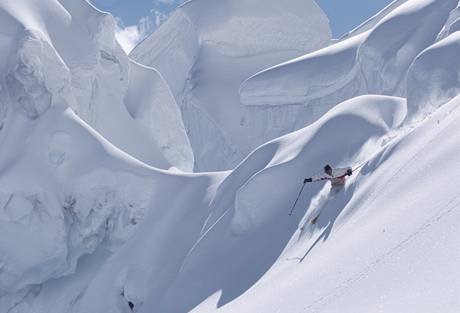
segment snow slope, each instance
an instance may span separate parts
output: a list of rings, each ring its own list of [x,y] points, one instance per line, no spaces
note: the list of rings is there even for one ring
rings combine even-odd
[[[369,147],[379,144],[379,140],[392,128],[396,127],[403,121],[405,110],[404,101],[377,97],[357,99],[350,103],[345,103],[310,127],[268,143],[252,153],[227,179],[226,196],[215,204],[222,212],[209,221],[205,232],[189,253],[162,303],[152,294],[150,301],[146,303],[143,312],[188,312],[208,297],[217,293],[220,298],[211,300],[214,306],[223,306],[241,295],[257,281],[272,265],[281,253],[297,225],[294,219],[290,219],[287,215],[290,205],[306,172],[321,168],[325,158],[335,164],[350,160],[331,157],[327,158],[325,153],[332,147],[350,158],[359,156],[361,147],[367,143]],[[251,166],[252,177],[242,175],[242,171],[247,172],[247,166]],[[335,131],[340,132],[343,136],[332,136]],[[229,192],[233,201],[228,202]],[[276,186],[277,181],[284,184]],[[331,146],[323,144],[329,141]],[[178,301],[177,295],[182,295]]]
[[[459,74],[460,66],[457,56],[460,51],[460,32],[454,32],[454,33],[423,51],[414,62],[408,72],[407,99],[411,115],[424,116],[432,111],[439,106],[447,102],[459,94],[460,88],[460,78]]]
[[[240,92],[242,102],[247,105],[302,105],[310,110],[309,115],[322,115],[334,105],[358,95],[367,93],[405,96],[405,79],[407,70],[417,55],[435,41],[451,11],[458,4],[457,0],[412,0],[399,5],[372,28],[360,34],[351,37],[323,49],[263,71],[250,78],[241,85]],[[300,115],[299,119],[307,120],[307,117]]]
[[[107,137],[135,156],[163,168],[174,166],[191,169],[193,158],[178,110],[167,85],[156,71],[129,62],[113,38],[113,20],[111,16],[97,11],[85,1],[20,1],[0,3],[2,33],[0,41],[1,67],[0,198],[1,241],[0,246],[0,312],[29,312],[33,302],[46,294],[47,282],[75,273],[78,261],[87,254],[107,255],[116,250],[129,238],[150,207],[150,197],[155,195],[151,188],[152,175],[173,176],[148,167],[114,146],[79,118],[85,118]],[[74,290],[67,290],[66,301],[59,304],[68,308],[85,286],[84,281]],[[163,112],[145,121],[136,114],[147,114],[151,111]],[[97,268],[104,258],[98,258],[87,267]],[[133,92],[143,92],[143,102],[138,101]],[[166,188],[171,188],[166,181],[159,179]],[[144,82],[149,84],[148,90],[142,90]],[[170,124],[174,129],[157,126]],[[75,116],[74,111],[80,112],[80,117]],[[122,64],[119,58],[126,60],[126,64]],[[127,108],[130,100],[137,102],[132,104]],[[150,89],[155,82],[158,88]]]
[[[459,25],[460,27],[460,21],[459,23],[460,15],[460,4],[453,10],[452,10],[446,23],[443,29],[440,34],[439,33],[438,39],[442,39],[454,32],[460,30]]]
[[[3,131],[17,136],[3,142],[2,160],[8,160],[8,164],[3,164],[0,182],[1,196],[1,242],[2,266],[0,292],[3,313],[14,307],[17,312],[67,312],[88,284],[95,272],[113,252],[118,251],[137,228],[139,223],[149,214],[162,214],[166,200],[170,209],[173,200],[168,197],[178,188],[186,195],[192,193],[199,203],[205,200],[214,176],[200,177],[173,174],[150,168],[115,148],[70,111],[52,108],[32,123],[19,112],[12,113]],[[82,268],[76,264],[89,254],[90,261]],[[30,143],[18,150],[16,140]],[[177,211],[187,209],[178,195],[175,200],[182,204]],[[190,197],[184,197],[188,205],[196,206]],[[59,279],[70,281],[58,289],[56,285],[62,284]],[[88,268],[92,269],[92,273],[87,274]],[[76,273],[70,278],[63,277]],[[63,297],[60,301],[54,299]]]
[[[141,63],[154,67],[162,74],[172,89],[176,99],[181,107],[182,114],[195,156],[195,169],[200,171],[229,169],[234,167],[251,151],[259,145],[291,130],[293,117],[299,113],[297,109],[285,108],[273,110],[247,108],[240,103],[238,92],[239,85],[249,76],[267,67],[325,46],[332,36],[327,18],[314,1],[308,0],[271,1],[239,0],[212,1],[208,0],[192,0],[181,6],[156,32],[141,43],[131,52],[130,57]]]
[[[153,90],[156,100],[143,105],[155,111],[165,111],[165,107],[170,108],[168,114],[164,114],[162,119],[154,119],[146,123],[132,118],[127,110],[124,98],[137,85],[145,83],[136,81],[136,66],[130,64],[127,57],[116,42],[114,36],[115,22],[110,15],[98,11],[85,1],[64,1],[48,0],[39,4],[24,0],[2,3],[1,9],[3,29],[2,39],[3,71],[5,78],[5,86],[12,101],[19,103],[19,107],[31,119],[37,118],[50,107],[63,104],[72,107],[77,114],[117,146],[143,161],[162,168],[174,166],[190,170],[193,164],[193,155],[175,102],[167,86],[159,74],[153,70],[143,70],[150,71],[151,81],[156,81],[157,88]],[[160,132],[152,124],[166,123],[175,125],[174,131]],[[118,123],[123,123],[124,127],[120,128]]]
[[[373,16],[358,26],[354,29],[343,35],[339,40],[343,40],[353,36],[358,35],[371,29],[374,27],[384,18],[399,6],[409,0],[395,0],[389,4],[383,9]]]
[[[186,3],[159,32],[137,48],[156,60],[164,58],[157,70],[126,58],[113,38],[113,19],[82,1],[0,1],[0,238],[0,313],[257,312],[380,312],[455,313],[460,310],[459,247],[460,196],[456,179],[460,174],[459,150],[460,100],[458,93],[458,32],[452,32],[459,1],[419,0],[398,1],[376,16],[380,21],[366,30],[328,47],[327,21],[312,1],[293,1],[283,5],[269,1],[264,9],[254,1],[225,1],[219,6],[200,0]],[[310,183],[301,190],[304,177],[320,174],[326,162],[336,167],[351,166],[356,170],[342,190],[332,190],[329,183]],[[241,86],[241,97],[247,108],[238,100],[238,84],[276,59],[285,59],[291,54],[298,57],[253,76]],[[171,167],[187,169],[205,167],[226,168],[235,163],[235,169],[221,172],[185,173]],[[293,38],[312,31],[312,37],[325,39],[314,47]],[[275,28],[293,35],[278,43],[280,34],[271,32]],[[240,109],[244,111],[243,129],[234,123]],[[302,49],[320,49],[298,58]],[[318,29],[310,24],[315,16],[321,21]],[[238,37],[239,28],[255,30]],[[242,107],[226,108],[234,100]],[[293,215],[288,214],[300,193]],[[306,29],[299,31],[297,23],[306,23]],[[381,75],[372,75],[374,65]],[[250,40],[248,33],[261,40]]]
[[[310,195],[301,197],[301,203],[307,203],[306,210],[300,205],[297,217],[307,214],[303,219],[308,221],[302,233],[297,230],[281,255],[277,256],[277,261],[255,286],[236,300],[216,311],[224,312],[345,312],[456,312],[460,307],[460,279],[456,274],[460,255],[458,222],[460,203],[460,194],[452,180],[460,171],[457,155],[459,151],[458,138],[450,135],[459,132],[460,98],[455,98],[419,126],[381,149],[364,167],[341,193],[323,201],[320,217],[314,226],[310,221],[318,212],[316,206],[308,206]],[[204,304],[192,312],[206,312],[215,311],[213,306]],[[329,186],[325,185],[318,194],[324,196],[329,193]],[[286,222],[280,219],[271,226],[282,228]]]
[[[147,311],[176,312],[185,312],[197,305],[219,287],[225,287],[224,303],[233,299],[252,285],[275,259],[289,239],[297,225],[296,221],[286,219],[286,209],[297,190],[297,182],[308,169],[321,167],[323,157],[329,147],[322,147],[324,139],[330,138],[332,147],[341,142],[337,149],[346,149],[348,157],[363,157],[361,148],[363,144],[370,149],[381,144],[381,140],[391,129],[399,126],[405,115],[405,103],[402,99],[379,97],[363,97],[342,105],[310,127],[267,144],[254,152],[233,173],[209,174],[186,177],[153,171],[138,164],[125,165],[115,157],[115,162],[131,174],[124,175],[130,177],[129,186],[139,191],[131,196],[146,195],[150,210],[131,238],[118,251],[110,241],[113,235],[111,229],[105,229],[108,243],[96,245],[96,249],[97,263],[101,258],[98,254],[105,249],[115,252],[103,265],[89,282],[84,282],[79,273],[67,279],[66,285],[79,284],[88,285],[75,303],[74,312],[95,312],[106,310],[117,312],[126,312],[128,300]],[[55,287],[63,279],[43,285],[45,291],[32,301],[31,307],[50,312],[45,304],[49,298],[65,298],[56,308],[56,312],[76,300]],[[272,184],[271,180],[288,173],[297,173],[298,179],[293,179],[270,198],[263,197],[266,211],[250,204],[260,196],[250,190],[256,186],[265,190]],[[342,133],[344,138],[333,138],[333,131],[337,125],[344,129],[355,129],[354,133]],[[171,200],[171,187],[181,190],[180,195]],[[78,193],[75,211],[85,210],[79,204],[80,199]],[[275,228],[273,223],[283,217],[285,221]],[[269,233],[276,242],[262,240]],[[115,199],[120,192],[122,185],[113,191]],[[92,174],[93,181],[98,181],[101,174]],[[241,279],[241,270],[247,268],[245,279]],[[318,150],[318,155],[309,155],[309,150]],[[264,242],[273,246],[264,253],[262,248],[268,248]],[[86,267],[96,266],[93,259]],[[253,259],[253,253],[260,253],[260,257]],[[348,161],[331,158],[331,162]],[[112,164],[109,160],[103,159],[103,164]],[[110,170],[103,171],[105,175],[112,175]],[[137,175],[144,177],[144,182],[138,180]],[[194,277],[200,277],[199,285]],[[178,302],[177,294],[183,295]],[[349,143],[345,138],[353,138]],[[169,210],[163,209],[166,204]]]

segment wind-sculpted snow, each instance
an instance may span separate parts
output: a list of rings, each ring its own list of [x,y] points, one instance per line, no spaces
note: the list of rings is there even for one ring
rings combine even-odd
[[[460,32],[454,32],[453,34],[431,46],[421,53],[414,62],[408,72],[407,85],[407,97],[409,116],[413,118],[414,116],[423,117],[432,112],[438,107],[460,94],[460,60],[456,57],[460,52]]]
[[[149,233],[154,228],[163,235],[161,224],[169,225],[166,207],[170,208],[172,198],[167,196],[179,189],[183,195],[175,198],[179,202],[177,210],[187,217],[196,213],[192,208],[202,203],[203,213],[195,216],[198,220],[190,230],[189,241],[198,235],[207,213],[206,194],[211,188],[213,176],[217,183],[219,175],[210,175],[202,177],[176,175],[150,168],[115,148],[70,111],[59,108],[51,108],[31,125],[29,120],[19,111],[11,113],[3,131],[14,135],[3,141],[0,156],[2,174],[0,178],[0,252],[2,268],[0,275],[0,312],[7,312],[14,307],[15,312],[60,312],[70,309],[94,278],[85,274],[88,269],[76,265],[84,260],[93,271],[107,262],[109,255],[120,250],[149,215],[151,220],[145,227]],[[124,288],[116,281],[107,291],[116,295],[114,302],[123,299],[123,305],[127,305],[126,299],[118,297],[118,290],[112,288]],[[43,304],[49,303],[50,298],[61,298],[50,308]],[[18,148],[17,141],[29,143],[25,148]],[[62,281],[69,281],[63,288],[56,288]],[[186,245],[182,251],[177,249],[178,253],[186,254]],[[164,237],[156,238],[159,246]],[[101,305],[106,307],[111,303],[104,301]],[[152,278],[143,271],[145,279]],[[122,267],[128,266],[123,258]],[[161,270],[164,274],[167,268],[162,266]],[[181,217],[172,212],[175,219]],[[112,278],[122,279],[118,274]],[[198,202],[191,201],[195,196]],[[129,282],[132,277],[123,279]],[[151,251],[156,255],[156,248]],[[130,287],[125,287],[128,294]],[[135,259],[140,262],[142,257]]]
[[[405,95],[405,78],[408,68],[418,54],[425,48],[434,43],[448,17],[450,12],[458,4],[458,0],[412,0],[402,5],[382,20],[371,32],[365,42],[359,47],[358,60],[369,93],[401,95]]]
[[[181,92],[199,53],[200,46],[204,44],[211,46],[223,55],[234,57],[241,57],[281,51],[289,51],[296,50],[300,52],[310,51],[327,43],[330,37],[327,18],[318,6],[312,0],[305,1],[291,0],[286,3],[281,4],[277,1],[266,1],[262,7],[259,2],[253,0],[221,1],[218,6],[208,0],[193,0],[187,2],[178,9],[159,30],[145,40],[133,50],[130,56],[135,59],[158,69],[172,87],[176,95]]]
[[[62,109],[50,108],[33,124],[18,111],[9,113],[9,118],[3,131],[12,136],[2,142],[0,190],[1,209],[0,214],[0,251],[2,266],[0,277],[0,293],[2,300],[2,312],[6,312],[18,302],[29,293],[35,293],[35,287],[55,278],[74,273],[77,262],[84,254],[93,253],[104,240],[108,249],[115,248],[126,240],[147,209],[151,190],[147,188],[133,192],[131,183],[140,186],[146,185],[142,178],[130,173],[117,173],[121,168],[115,165],[116,171],[111,167],[119,161],[112,162],[103,147],[83,123],[70,112],[63,113]],[[17,141],[30,143],[26,146],[19,149]],[[17,312],[27,312],[25,308]]]
[[[124,101],[127,109],[131,117],[140,125],[147,130],[161,152],[168,161],[181,169],[192,171],[194,164],[194,158],[184,126],[181,119],[181,113],[169,88],[159,72],[151,68],[147,68],[132,61],[130,63],[130,76],[128,89]]]
[[[403,99],[398,98],[375,96],[364,96],[350,100],[331,110],[322,118],[310,126],[281,138],[267,145],[273,144],[282,146],[278,153],[273,155],[271,162],[263,169],[249,179],[238,191],[235,201],[235,215],[232,222],[234,231],[238,233],[256,230],[258,226],[267,222],[285,212],[295,194],[298,182],[309,173],[321,168],[325,163],[339,165],[339,164],[348,165],[352,159],[358,159],[363,147],[371,141],[380,139],[391,130],[400,127],[406,115],[406,105]],[[267,192],[262,199],[253,196],[263,194],[265,190],[270,190],[278,182],[284,182],[275,192]],[[342,159],[349,156],[350,160]],[[322,151],[328,150],[327,155]],[[291,173],[296,173],[295,177]],[[287,195],[285,199],[282,195]]]
[[[21,0],[2,4],[0,8],[2,17],[3,35],[0,55],[4,56],[1,66],[8,97],[2,106],[2,112],[7,111],[7,106],[21,111],[31,119],[36,119],[48,109],[53,106],[71,107],[78,115],[118,147],[147,163],[163,168],[175,166],[185,170],[192,170],[193,156],[177,105],[173,97],[167,95],[171,92],[162,78],[152,69],[147,69],[155,79],[149,81],[157,86],[146,97],[142,106],[148,119],[147,112],[157,111],[158,117],[163,114],[163,121],[175,126],[170,129],[151,127],[160,124],[157,120],[149,125],[138,116],[135,120],[127,110],[124,99],[137,83],[142,84],[136,76],[136,69],[130,70],[131,64],[114,37],[115,21],[110,15],[98,11],[85,1],[60,1],[48,0],[40,5]],[[154,98],[151,93],[157,93]]]
[[[373,16],[352,30],[344,34],[339,40],[343,40],[360,34],[372,29],[384,18],[396,9],[396,8],[410,0],[395,0],[389,4],[383,9]]]
[[[250,78],[241,85],[240,92],[243,103],[250,106],[263,105],[282,105],[286,104],[299,105],[312,103],[312,110],[329,100],[335,104],[342,98],[350,98],[355,94],[364,93],[364,88],[358,78],[359,68],[356,64],[357,51],[362,42],[367,38],[366,33],[335,44],[302,57],[289,61],[266,70]],[[344,92],[343,96],[339,95]]]
[[[444,27],[440,33],[438,37],[438,41],[439,40],[443,39],[452,33],[460,30],[460,2],[459,5],[453,10],[451,12],[447,21],[446,22]]]
[[[156,69],[129,60],[114,39],[115,20],[109,15],[96,10],[85,0],[17,0],[0,2],[0,268],[0,313],[109,313],[310,312],[332,313],[355,312],[459,312],[459,221],[460,195],[455,178],[460,176],[458,134],[460,129],[458,0],[398,0],[338,42],[325,48],[331,38],[326,17],[313,1],[221,0],[194,0],[182,6],[163,26],[132,53]],[[320,175],[326,162],[335,167],[351,166],[355,171],[342,188],[332,188],[329,182],[304,183],[304,178]],[[235,168],[229,171],[197,174],[180,172],[172,167],[191,170]],[[383,95],[359,95],[371,92],[402,95],[408,98]]]
[[[150,201],[155,195],[151,177],[162,174],[120,151],[79,118],[83,118],[119,147],[147,162],[165,168],[175,166],[188,170],[192,169],[193,157],[175,101],[162,77],[154,70],[131,64],[114,39],[115,22],[110,15],[97,11],[85,1],[18,1],[0,3],[2,33],[0,37],[1,100],[0,111],[0,312],[31,312],[39,309],[41,301],[46,301],[46,290],[55,288],[51,282],[73,274],[77,271],[77,264],[87,255],[102,255],[89,263],[94,270],[110,252],[117,251],[126,241],[151,207]],[[71,290],[61,289],[69,295],[56,305],[57,312],[62,313],[62,305],[67,310],[89,282],[76,278],[78,287]],[[50,312],[50,307],[43,307],[41,312]],[[168,183],[162,182],[166,188],[172,188]]]
[[[246,158],[221,184],[212,203],[213,212],[202,231],[202,236],[192,248],[186,258],[172,285],[168,285],[168,290],[163,299],[157,296],[158,291],[151,293],[141,312],[159,311],[164,312],[189,312],[197,305],[215,293],[219,294],[213,303],[220,307],[240,296],[255,283],[274,262],[281,252],[292,234],[292,226],[286,218],[289,208],[298,191],[299,184],[305,175],[321,169],[324,161],[338,164],[349,162],[353,159],[365,157],[363,147],[379,146],[387,132],[400,126],[405,117],[406,107],[403,99],[384,97],[370,96],[355,99],[342,104],[311,126],[277,139],[262,146]],[[165,290],[164,286],[153,290]],[[177,294],[183,295],[178,302]],[[313,188],[308,194],[317,189]]]
[[[327,18],[318,6],[311,0],[268,1],[242,0],[227,0],[218,2],[206,0],[194,0],[184,4],[152,35],[146,39],[131,52],[130,56],[140,63],[149,65],[157,69],[169,84],[182,110],[182,115],[195,155],[195,170],[199,171],[228,169],[233,168],[251,151],[264,142],[292,130],[292,116],[299,113],[297,109],[285,108],[275,110],[257,109],[249,109],[241,105],[238,95],[239,85],[249,76],[267,67],[319,48],[328,44],[331,36]],[[204,135],[203,129],[210,135]]]
[[[199,34],[196,27],[183,10],[179,9],[152,35],[148,37],[130,53],[130,57],[139,62],[153,67],[159,71],[165,79],[176,97],[180,94],[185,87],[186,81],[199,53]]]
[[[426,119],[408,132],[400,133],[375,152],[361,170],[352,176],[343,190],[334,195],[329,185],[308,185],[301,196],[296,211],[299,217],[305,215],[297,230],[293,234],[288,244],[282,245],[283,253],[276,257],[276,263],[258,280],[256,285],[235,300],[221,307],[217,296],[210,297],[192,312],[276,312],[280,308],[285,312],[313,312],[336,313],[347,311],[365,313],[377,309],[383,312],[407,311],[428,312],[448,312],[460,308],[458,294],[460,290],[460,278],[455,274],[460,258],[458,240],[460,233],[457,224],[460,213],[460,193],[450,179],[460,174],[460,167],[456,157],[460,150],[457,137],[450,135],[460,131],[460,99],[457,97],[436,111],[430,119]],[[288,217],[278,216],[266,230],[263,236],[258,236],[258,244],[267,244],[259,250],[254,246],[244,252],[252,251],[258,259],[265,251],[274,247],[280,234],[275,230],[289,227]],[[244,277],[253,269],[251,260],[244,260],[247,271],[242,272]],[[259,179],[258,183],[269,182],[266,176]],[[297,196],[292,190],[291,201]]]
[[[31,119],[36,119],[52,106],[58,105],[62,105],[70,99],[70,73],[62,60],[51,45],[37,32],[26,30],[20,34],[18,49],[15,62],[6,78],[6,87],[13,105],[17,105],[19,110]]]
[[[405,95],[405,79],[408,68],[418,54],[435,41],[450,13],[459,1],[453,0],[412,0],[400,5],[369,30],[346,39],[326,48],[263,71],[248,79],[240,88],[241,101],[247,105],[303,105],[311,109],[311,115],[320,116],[329,110],[331,106],[353,97],[364,94]]]

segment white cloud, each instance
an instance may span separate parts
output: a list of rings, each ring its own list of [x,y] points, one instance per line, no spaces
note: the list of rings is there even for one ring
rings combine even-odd
[[[157,28],[158,24],[158,16],[147,16],[140,19],[137,25],[125,27],[120,19],[117,19],[118,24],[115,33],[115,37],[122,47],[124,51],[128,54],[138,43],[150,34]],[[164,19],[167,17],[165,15]]]
[[[142,38],[143,36],[139,30],[139,27],[136,25],[132,26],[130,26],[123,28],[119,26],[118,26],[115,33],[115,37],[123,49],[128,55],[130,51],[131,51]]]
[[[142,40],[150,34],[162,24],[169,16],[177,5],[185,1],[183,0],[157,0],[155,7],[150,10],[150,15],[143,17],[139,20],[137,25],[134,25],[125,27],[123,21],[119,18],[117,18],[117,27],[115,35],[117,40],[127,54]]]

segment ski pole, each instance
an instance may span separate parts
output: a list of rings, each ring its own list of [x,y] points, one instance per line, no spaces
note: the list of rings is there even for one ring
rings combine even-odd
[[[369,160],[367,160],[363,162],[359,165],[354,168],[353,171],[354,172],[363,167],[368,161]]]
[[[289,216],[292,216],[293,213],[296,205],[299,199],[304,188],[306,184],[307,183],[303,183],[302,187],[299,192],[298,196],[295,201],[293,206],[289,214]]]

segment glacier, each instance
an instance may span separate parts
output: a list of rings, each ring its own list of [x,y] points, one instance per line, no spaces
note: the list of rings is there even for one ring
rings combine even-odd
[[[332,40],[327,17],[313,0],[268,1],[244,0],[192,0],[179,7],[165,24],[126,55],[115,39],[115,19],[84,0],[0,1],[0,241],[0,313],[94,313],[323,312],[456,312],[460,310],[459,244],[460,194],[457,186],[460,124],[459,2],[455,0],[397,0],[341,38]],[[303,179],[320,173],[325,163],[338,167],[351,166],[356,170],[340,192],[332,191],[329,183],[303,183]]]
[[[239,86],[248,76],[270,66],[317,49],[328,44],[331,37],[328,19],[314,1],[290,0],[284,3],[277,1],[265,1],[263,4],[254,0],[226,0],[221,2],[207,1],[189,1],[179,7],[176,11],[154,34],[143,41],[130,53],[130,57],[138,62],[158,69],[170,86],[181,109],[184,122],[196,158],[195,171],[226,170],[234,168],[248,153],[261,144],[290,131],[293,117],[299,111],[288,108],[267,109],[256,109],[248,108],[240,103],[238,92]]]

